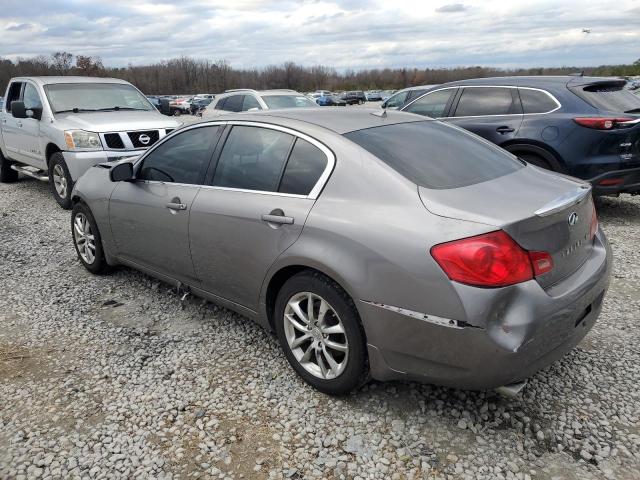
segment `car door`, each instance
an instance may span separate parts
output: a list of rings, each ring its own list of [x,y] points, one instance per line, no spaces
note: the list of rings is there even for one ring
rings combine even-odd
[[[257,307],[260,289],[268,268],[280,254],[296,241],[300,234],[320,188],[330,172],[334,162],[332,153],[320,143],[299,133],[273,126],[237,123],[231,127],[218,159],[216,167],[208,186],[203,187],[192,207],[189,231],[191,249],[197,275],[204,290],[255,311]]]
[[[11,112],[11,103],[14,101],[20,101],[22,97],[23,82],[12,82],[5,100],[5,112],[2,118],[2,136],[6,151],[9,157],[14,160],[20,161],[24,160],[20,152],[21,129],[23,125],[23,119],[14,118]]]
[[[198,284],[189,249],[188,233],[189,217],[193,203],[204,180],[206,170],[209,165],[214,146],[223,127],[213,125],[190,128],[174,135],[148,152],[136,166],[135,180],[130,182],[119,182],[111,195],[109,209],[110,226],[116,244],[119,257],[161,274],[191,285]]]
[[[523,120],[522,109],[516,88],[500,87],[493,87],[465,86],[460,93],[452,115],[445,120],[474,133],[498,145],[515,138]]]
[[[22,160],[29,164],[42,169],[46,169],[46,164],[44,152],[41,144],[40,131],[40,119],[43,109],[43,105],[39,94],[35,85],[30,82],[25,82],[23,90],[22,99],[26,110],[33,113],[33,117],[21,119],[22,126],[18,129],[19,134],[18,144],[19,152]]]

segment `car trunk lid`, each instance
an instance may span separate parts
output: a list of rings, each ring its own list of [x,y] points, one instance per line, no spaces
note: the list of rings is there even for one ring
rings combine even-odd
[[[426,208],[436,215],[487,224],[505,231],[525,250],[549,252],[553,260],[554,269],[536,278],[543,288],[549,287],[577,270],[587,260],[592,248],[590,230],[593,207],[589,185],[572,178],[549,172],[530,165],[511,174],[465,187],[449,189],[432,189],[419,187],[419,194]]]

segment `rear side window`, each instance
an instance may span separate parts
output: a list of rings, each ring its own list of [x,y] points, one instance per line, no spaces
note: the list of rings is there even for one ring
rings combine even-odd
[[[555,110],[559,105],[546,93],[544,91],[520,88],[519,91],[523,109],[523,113],[527,114],[546,113]]]
[[[231,112],[238,112],[242,111],[243,102],[244,98],[244,95],[235,95],[233,96],[227,97],[223,107],[222,108],[223,110]]]
[[[327,157],[322,151],[304,139],[298,138],[291,153],[280,185],[279,192],[284,193],[303,195],[308,195],[315,185],[326,168],[327,162]]]
[[[455,93],[457,89],[445,89],[430,93],[420,98],[408,106],[404,111],[434,118],[443,117],[447,109],[447,106],[451,98]]]
[[[456,117],[469,116],[502,115],[516,113],[513,100],[511,89],[496,87],[465,87],[458,103],[455,114]]]
[[[213,181],[214,186],[251,190],[277,192],[282,171],[294,138],[293,136],[279,131],[259,127],[243,126],[234,126],[231,131],[222,150]]]
[[[170,183],[201,184],[211,157],[211,149],[212,143],[217,136],[220,126],[210,126],[187,130],[168,139],[148,154],[144,159],[137,176],[138,180],[145,180],[160,181]]]
[[[345,134],[345,136],[377,157],[415,184],[428,188],[437,189],[455,188],[476,184],[506,175],[523,168],[523,164],[507,152],[460,129],[440,122],[426,121],[390,125],[361,130]]]
[[[247,111],[253,108],[260,110],[261,110],[261,107],[257,99],[252,95],[245,95],[244,98],[242,107],[242,111]]]
[[[570,87],[570,89],[588,103],[594,107],[604,111],[631,113],[638,113],[640,108],[640,96],[636,95],[623,87],[622,82],[609,84],[603,83],[581,87]]]
[[[224,110],[224,108],[227,98],[222,98],[216,103],[214,108],[217,110]]]

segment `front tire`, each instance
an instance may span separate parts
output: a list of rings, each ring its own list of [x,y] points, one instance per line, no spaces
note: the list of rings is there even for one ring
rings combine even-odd
[[[332,395],[340,395],[345,394],[365,383],[369,373],[364,332],[354,303],[345,291],[334,281],[318,272],[304,271],[290,278],[283,286],[278,294],[275,307],[275,325],[278,338],[287,359],[293,368],[303,380],[321,392]]]
[[[3,156],[2,152],[0,152],[0,183],[12,183],[17,181],[19,176],[18,172],[12,169],[11,168],[11,162]]]
[[[50,157],[48,169],[49,177],[49,187],[53,196],[59,205],[64,209],[68,210],[72,208],[71,196],[71,192],[73,188],[73,182],[62,153],[56,152]]]
[[[77,203],[73,208],[71,218],[71,225],[73,242],[79,259],[85,268],[93,274],[101,274],[107,272],[109,268],[105,258],[100,233],[96,222],[88,206],[83,203]]]

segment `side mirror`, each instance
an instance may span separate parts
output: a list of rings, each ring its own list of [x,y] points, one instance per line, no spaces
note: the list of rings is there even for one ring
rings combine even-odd
[[[112,167],[109,173],[110,179],[113,182],[129,181],[133,179],[133,164],[129,162],[123,162]]]
[[[171,114],[170,101],[167,99],[164,98],[160,99],[159,111],[164,115],[170,116]]]
[[[11,109],[13,117],[16,118],[23,119],[27,118],[27,115],[25,107],[24,102],[20,101],[12,101],[11,104]]]

